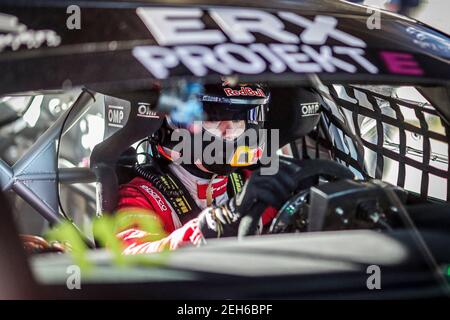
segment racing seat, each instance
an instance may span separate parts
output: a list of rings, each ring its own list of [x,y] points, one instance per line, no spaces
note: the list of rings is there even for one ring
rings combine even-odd
[[[111,213],[115,210],[118,200],[118,196],[119,180],[116,171],[116,166],[120,157],[132,144],[150,136],[160,128],[163,122],[164,117],[161,113],[153,112],[151,103],[141,103],[134,100],[128,101],[115,98],[109,96],[105,96],[105,128],[114,128],[106,132],[106,138],[93,149],[90,159],[90,166],[96,177],[96,183],[97,216],[106,213]]]
[[[309,88],[294,87],[290,88],[275,88],[271,89],[271,100],[268,118],[267,129],[272,130],[279,130],[279,148],[304,137],[314,130],[319,122],[321,116],[322,100],[319,94]],[[268,137],[268,150],[272,150],[271,145],[271,134]]]
[[[128,101],[110,96],[105,96],[105,128],[111,128],[106,134],[106,139],[95,147],[90,158],[90,166],[96,177],[97,184],[96,188],[97,208],[97,216],[105,212],[112,213],[117,206],[119,181],[116,170],[116,166],[121,155],[134,143],[152,135],[161,127],[164,117],[162,113],[157,113],[151,109],[152,104],[137,102],[135,98],[126,97]],[[303,137],[313,130],[319,121],[320,117],[320,96],[309,89],[295,87],[290,89],[279,89],[275,88],[272,92],[272,101],[269,113],[268,129],[279,129],[280,147],[299,138]],[[119,109],[123,111],[123,115],[109,116]],[[157,101],[153,97],[151,101]],[[118,124],[117,120],[122,120]]]

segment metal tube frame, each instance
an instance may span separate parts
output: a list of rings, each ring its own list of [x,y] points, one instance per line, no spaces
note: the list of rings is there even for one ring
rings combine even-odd
[[[69,125],[76,120],[81,113],[85,110],[89,103],[93,98],[93,94],[84,89],[76,101],[76,102],[47,129],[44,134],[40,136],[32,146],[11,168],[4,160],[0,159],[0,187],[2,191],[13,191],[31,206],[40,214],[51,223],[55,223],[59,222],[63,219],[63,215],[59,212],[58,189],[57,175],[58,176],[57,146],[60,134],[64,126]],[[66,168],[63,175],[71,184],[76,176],[82,177],[81,173],[78,168],[74,168],[76,172],[69,174]]]

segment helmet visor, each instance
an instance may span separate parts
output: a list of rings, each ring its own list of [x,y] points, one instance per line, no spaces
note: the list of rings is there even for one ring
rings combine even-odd
[[[209,95],[201,95],[199,98],[203,105],[203,109],[208,121],[237,120],[244,120],[254,122],[266,121],[266,115],[268,111],[268,106],[269,98],[242,99],[236,98],[227,98]]]
[[[207,132],[214,136],[218,137],[225,140],[233,140],[238,138],[245,132],[246,126],[246,122],[243,120],[229,120],[225,121],[202,121],[202,128]]]

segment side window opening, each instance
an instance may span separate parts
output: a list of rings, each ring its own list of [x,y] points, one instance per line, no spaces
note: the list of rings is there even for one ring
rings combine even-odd
[[[326,147],[334,159],[345,164],[355,172],[359,178],[377,178],[404,188],[425,198],[444,200],[449,199],[449,128],[439,115],[435,108],[414,86],[372,86],[334,85],[327,87],[331,96],[334,100],[328,110],[324,112],[322,127],[330,134],[328,146],[321,142],[322,147]],[[300,142],[299,150],[303,150]]]

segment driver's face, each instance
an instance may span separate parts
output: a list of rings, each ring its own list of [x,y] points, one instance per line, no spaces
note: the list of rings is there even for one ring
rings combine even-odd
[[[195,121],[187,125],[174,125],[180,128],[184,128],[189,130],[193,134],[200,134],[202,131],[202,129],[206,131],[210,134],[225,140],[231,140],[235,139],[239,137],[245,132],[246,128],[246,120],[232,120],[212,121],[208,121]],[[174,123],[172,119],[169,116],[168,119],[169,123]]]
[[[227,121],[203,121],[202,124],[203,129],[204,129],[211,134],[226,140],[232,140],[237,138],[244,133],[245,129],[245,120],[229,120]]]

